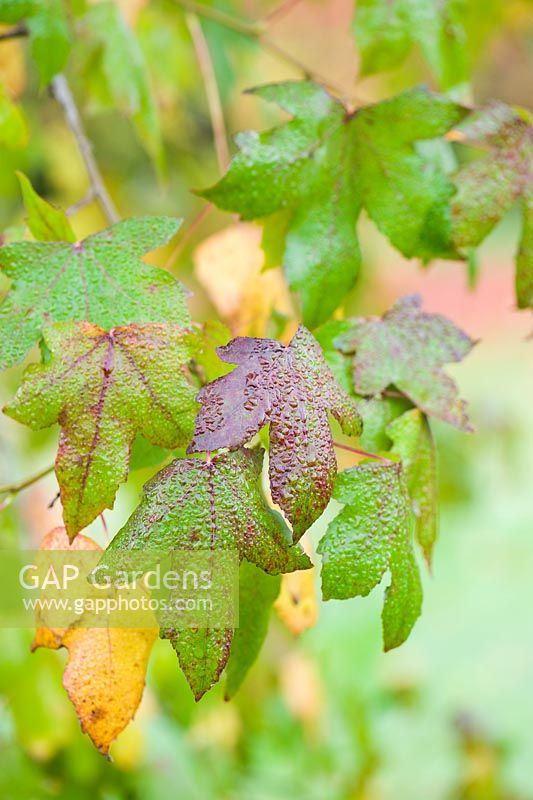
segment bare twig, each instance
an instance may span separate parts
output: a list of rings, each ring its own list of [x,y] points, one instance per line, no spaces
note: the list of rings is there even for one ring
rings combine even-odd
[[[84,196],[78,201],[67,208],[66,211],[67,216],[71,216],[83,209],[89,205],[97,199],[95,194],[94,187],[91,185]]]
[[[334,447],[362,456],[380,460],[388,464],[392,464],[397,463],[392,460],[387,458],[384,456],[364,450],[351,447],[337,442],[333,442]]]
[[[54,470],[54,465],[50,465],[45,468],[34,475],[20,481],[9,484],[0,485],[0,494],[13,495],[32,485],[49,474]]]
[[[51,87],[54,96],[63,109],[66,121],[74,136],[85,165],[94,196],[99,202],[109,222],[114,223],[120,220],[119,215],[103,181],[100,171],[94,157],[91,144],[85,132],[78,110],[67,81],[64,75],[59,74],[52,80]]]
[[[0,32],[0,41],[23,37],[28,36],[28,29],[24,23],[18,23],[18,24],[6,30]]]
[[[213,133],[215,148],[220,172],[224,173],[229,165],[230,157],[226,131],[223,111],[216,76],[207,42],[197,15],[187,12],[185,16],[194,46],[205,89]]]

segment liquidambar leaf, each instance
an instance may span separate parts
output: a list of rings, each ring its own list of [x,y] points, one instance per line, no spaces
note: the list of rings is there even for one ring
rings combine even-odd
[[[412,409],[398,417],[387,426],[387,433],[392,440],[392,451],[400,456],[405,475],[413,512],[416,520],[415,531],[417,540],[423,550],[427,563],[431,564],[433,548],[438,535],[436,468],[436,456],[434,443],[428,420],[419,409]]]
[[[49,204],[36,193],[27,177],[22,172],[17,172],[27,214],[26,220],[29,228],[35,239],[45,241],[54,241],[75,242],[76,238],[65,212]]]
[[[360,420],[355,403],[337,383],[325,362],[319,344],[304,327],[300,327],[288,347],[275,340],[239,337],[216,350],[223,361],[238,365],[232,372],[215,380],[200,391],[198,399],[202,405],[197,417],[194,437],[188,451],[193,452],[217,450],[224,447],[238,448],[248,441],[266,424],[270,425],[269,475],[273,500],[281,507],[293,526],[295,540],[299,538],[320,515],[329,501],[337,467],[328,420],[328,411],[334,415],[347,435],[359,435]]]
[[[221,182],[201,194],[221,208],[239,213],[243,220],[264,219],[266,243],[278,254],[280,238],[284,240],[283,263],[290,288],[300,295],[304,324],[313,328],[328,318],[354,284],[361,257],[355,225],[363,208],[385,236],[407,257],[458,257],[450,244],[449,200],[454,191],[452,183],[436,164],[427,160],[414,148],[417,141],[441,137],[467,113],[457,104],[422,89],[414,89],[380,103],[351,112],[319,86],[307,81],[293,81],[256,88],[253,94],[276,103],[294,117],[290,121],[264,133],[247,132],[236,138],[240,150]]]
[[[398,646],[406,639],[421,611],[422,593],[420,578],[412,547],[409,498],[400,463],[382,464],[365,463],[338,474],[333,497],[345,506],[330,524],[317,549],[323,558],[322,575],[322,588],[324,599],[344,599],[356,596],[366,596],[382,579],[388,569],[391,577],[382,614],[385,651]]]
[[[189,439],[193,428],[196,405],[194,399],[196,391],[184,368],[193,353],[194,338],[190,333],[174,326],[151,324],[114,328],[109,332],[87,322],[58,324],[45,330],[45,342],[52,356],[44,365],[31,365],[13,402],[5,411],[9,416],[38,430],[59,421],[61,431],[56,467],[66,527],[71,537],[88,524],[104,509],[113,505],[117,488],[127,477],[131,445],[136,434],[140,434],[153,444],[169,448],[185,444]]]
[[[236,630],[231,647],[231,653],[226,669],[225,699],[230,700],[238,690],[259,653],[267,633],[272,606],[278,594],[281,581],[280,576],[269,575],[248,562],[244,560],[240,566],[239,585],[239,626]],[[307,574],[306,572],[289,573],[292,575]]]
[[[80,721],[83,732],[88,734],[95,745],[104,754],[108,754],[111,743],[133,718],[141,699],[144,687],[147,664],[153,643],[157,635],[157,629],[107,628],[80,628],[78,624],[62,630],[38,629],[31,650],[44,646],[54,649],[65,647],[69,654],[63,677],[63,683]],[[78,536],[70,543],[65,530],[59,527],[46,536],[41,545],[42,549],[66,550],[101,549],[94,541],[84,536]]]
[[[86,320],[106,329],[135,322],[168,322],[186,326],[190,321],[183,287],[169,273],[140,261],[142,255],[166,243],[176,232],[180,223],[178,219],[162,217],[126,219],[80,242],[17,242],[0,248],[0,268],[13,282],[8,293],[0,306],[0,369],[20,362],[39,337],[43,327],[52,322]]]
[[[465,402],[459,398],[456,384],[442,369],[445,364],[462,360],[475,343],[449,320],[441,315],[425,313],[421,308],[421,298],[417,295],[401,298],[381,319],[371,318],[354,319],[352,330],[336,339],[336,344],[342,352],[353,353],[353,379],[356,392],[365,396],[377,395],[393,384],[424,412],[441,419],[462,430],[471,431],[472,427],[468,418]]]
[[[280,517],[267,506],[259,486],[264,451],[244,449],[205,460],[195,458],[176,460],[145,485],[143,500],[126,524],[113,540],[102,561],[111,567],[120,565],[122,550],[151,548],[157,550],[190,549],[219,551],[237,549],[240,559],[245,559],[271,575],[311,567],[311,562],[299,546],[290,546],[290,534]],[[229,657],[233,633],[232,629],[217,627],[215,620],[213,627],[162,631],[163,636],[170,639],[178,655],[181,667],[197,700],[217,681]]]
[[[355,38],[361,53],[360,75],[364,76],[395,67],[402,63],[414,46],[418,45],[439,81],[441,87],[445,89],[465,82],[469,75],[468,50],[466,46],[465,18],[468,4],[461,0],[391,0],[358,0],[354,25]]]
[[[519,202],[523,220],[522,236],[517,259],[516,286],[517,303],[520,308],[533,307],[533,126],[530,120],[502,103],[493,103],[462,126],[458,142],[486,150],[486,154],[463,167],[454,178],[458,191],[452,202],[453,240],[456,246],[465,250],[480,243],[489,233],[515,202]]]

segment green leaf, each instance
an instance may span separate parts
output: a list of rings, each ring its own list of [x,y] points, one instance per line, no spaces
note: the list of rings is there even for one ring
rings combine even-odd
[[[416,538],[422,549],[427,562],[431,564],[433,549],[438,533],[436,456],[434,443],[428,420],[419,409],[411,409],[389,424],[387,431],[393,442],[392,449],[401,459],[416,522],[415,529]]]
[[[281,577],[269,575],[244,560],[240,565],[239,586],[239,627],[236,629],[226,670],[225,699],[229,700],[236,694],[252,665],[258,656],[266,636],[273,603],[278,596],[281,584]]]
[[[363,207],[389,241],[407,257],[458,257],[450,246],[449,200],[454,187],[438,165],[416,152],[416,141],[439,137],[463,118],[465,112],[459,105],[422,89],[411,90],[389,100],[351,112],[319,86],[306,81],[259,86],[253,93],[284,108],[294,119],[262,134],[248,132],[236,137],[240,149],[225,177],[215,186],[200,193],[221,208],[239,213],[242,219],[266,219],[266,241],[275,243],[267,246],[267,264],[272,262],[271,250],[278,254],[280,236],[284,236],[284,267],[290,288],[299,294],[306,326],[314,327],[328,318],[355,283],[361,258],[355,224]],[[278,212],[284,212],[280,218],[270,216]]]
[[[424,313],[421,308],[421,298],[417,295],[402,298],[380,318],[360,318],[352,320],[352,330],[338,339],[336,343],[342,352],[353,354],[353,379],[356,392],[365,396],[379,395],[391,385],[395,386],[423,411],[466,431],[472,430],[464,401],[459,398],[456,383],[441,369],[445,364],[462,360],[469,352],[475,342],[443,315]]]
[[[23,199],[27,214],[26,220],[29,228],[35,239],[45,241],[52,241],[75,242],[76,238],[65,213],[61,210],[52,206],[44,200],[36,193],[27,177],[21,172],[16,171],[20,183]]]
[[[23,147],[27,144],[28,136],[28,131],[26,121],[21,108],[10,99],[4,85],[0,82],[0,146],[10,149],[18,149]]]
[[[422,591],[419,575],[412,549],[409,500],[401,465],[396,463],[384,464],[364,463],[338,474],[333,497],[345,506],[329,525],[318,547],[318,553],[322,555],[322,590],[324,599],[344,599],[356,596],[365,596],[380,583],[386,571],[390,570],[391,578],[383,611],[384,646],[386,650],[400,645],[407,637],[421,611]]]
[[[213,451],[225,447],[235,449],[247,442],[265,425],[269,423],[269,474],[273,500],[280,506],[293,526],[296,541],[322,513],[329,501],[337,467],[328,420],[328,411],[338,420],[347,435],[359,435],[360,420],[355,403],[337,383],[325,362],[320,347],[309,332],[301,325],[288,347],[275,340],[246,337],[238,337],[216,351],[224,362],[238,365],[232,372],[217,379],[203,388],[197,397],[202,406],[197,417],[194,438],[187,452]]]
[[[457,247],[466,250],[481,243],[517,200],[520,204],[523,220],[522,238],[517,259],[516,286],[517,303],[520,308],[533,307],[533,126],[528,118],[502,103],[494,103],[474,116],[461,128],[460,142],[487,151],[484,155],[468,164],[458,172],[454,179],[457,187],[457,193],[452,202],[453,240]]]
[[[357,400],[358,409],[363,421],[363,429],[360,439],[360,443],[363,448],[372,452],[377,453],[389,450],[391,446],[391,440],[389,430],[390,423],[412,406],[408,398],[396,397],[371,397],[369,398],[361,398]]]
[[[111,567],[120,566],[123,551],[151,548],[158,550],[237,550],[240,557],[273,575],[311,567],[311,563],[299,545],[291,546],[289,532],[280,515],[268,508],[259,485],[264,453],[262,449],[242,449],[206,460],[193,458],[175,460],[145,485],[143,500],[126,524],[113,540],[103,557],[103,563]],[[162,637],[170,639],[178,655],[181,667],[197,700],[217,681],[229,657],[233,630],[226,628],[198,628],[196,629],[162,630]]]
[[[135,34],[128,25],[119,6],[113,2],[102,2],[91,6],[81,22],[99,48],[97,52],[97,61],[90,64],[90,70],[100,72],[105,81],[110,107],[118,109],[133,120],[138,135],[160,173],[164,168],[164,157],[157,109],[146,63]]]
[[[404,61],[414,46],[419,47],[444,90],[465,82],[469,79],[470,67],[465,28],[468,0],[391,0],[357,0],[354,33],[361,57],[360,73],[362,77],[396,67]]]
[[[129,218],[78,243],[36,242],[17,242],[0,248],[0,267],[13,282],[8,293],[0,306],[0,368],[10,366],[22,360],[33,344],[39,339],[43,326],[55,321],[86,320],[106,329],[135,322],[170,322],[186,327],[190,321],[183,287],[167,272],[142,262],[140,258],[143,254],[166,243],[176,232],[180,223],[177,219],[162,217]]]
[[[189,441],[196,411],[195,389],[182,370],[191,357],[194,341],[190,333],[174,326],[151,324],[114,328],[109,333],[87,322],[59,324],[45,330],[44,337],[52,357],[45,364],[30,366],[12,404],[4,410],[9,416],[38,430],[59,421],[61,432],[55,467],[60,490],[66,529],[71,538],[106,508],[112,507],[119,484],[126,480],[131,446],[136,433],[142,434],[152,444],[172,448]]]

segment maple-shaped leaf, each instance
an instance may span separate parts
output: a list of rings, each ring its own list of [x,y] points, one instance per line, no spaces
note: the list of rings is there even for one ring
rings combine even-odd
[[[98,628],[82,627],[79,615],[67,629],[38,627],[32,646],[32,650],[42,647],[57,649],[63,647],[68,650],[68,657],[63,676],[63,684],[79,718],[83,732],[88,734],[96,747],[104,754],[108,754],[111,743],[133,718],[142,697],[148,660],[154,641],[157,637],[157,628]],[[41,549],[66,551],[101,550],[97,543],[88,537],[79,534],[71,543],[63,528],[56,528],[45,536],[41,544]]]
[[[245,559],[271,575],[311,567],[311,562],[298,545],[291,546],[289,533],[280,516],[269,508],[261,492],[259,483],[264,451],[260,449],[242,449],[205,460],[195,458],[175,460],[145,485],[143,498],[139,506],[112,542],[103,557],[103,562],[112,568],[120,565],[122,551],[152,549],[158,551],[184,550],[237,551],[240,559]],[[219,679],[230,653],[233,629],[217,626],[216,620],[211,628],[178,629],[164,628],[161,635],[170,640],[179,657],[180,665],[197,700]]]
[[[140,261],[142,255],[164,244],[176,233],[180,223],[176,218],[147,217],[124,220],[80,242],[17,242],[0,248],[0,268],[13,282],[8,293],[0,306],[0,369],[20,362],[39,337],[43,327],[53,322],[74,321],[89,321],[106,329],[135,322],[168,322],[184,326],[190,322],[183,286],[166,271]]]
[[[351,112],[319,86],[309,81],[294,81],[255,88],[253,93],[277,104],[293,116],[293,120],[264,133],[247,132],[236,138],[240,149],[223,180],[201,194],[221,208],[238,213],[245,220],[266,218],[267,231],[273,221],[275,234],[265,234],[265,242],[274,242],[277,255],[280,237],[285,241],[283,263],[290,288],[300,295],[304,324],[312,328],[327,319],[354,285],[361,257],[355,225],[363,208],[390,242],[408,257],[418,256],[426,260],[434,256],[457,257],[450,246],[449,200],[454,190],[452,184],[436,164],[428,162],[415,148],[416,141],[439,137],[463,118],[465,111],[453,102],[422,89],[414,89],[380,103]]]
[[[479,244],[489,233],[516,201],[520,204],[523,219],[522,236],[517,259],[516,286],[517,303],[520,308],[533,307],[533,125],[527,115],[518,113],[504,103],[493,103],[487,108],[477,113],[463,125],[458,133],[458,142],[487,151],[482,157],[469,163],[458,172],[454,179],[458,191],[452,202],[453,241],[457,247],[466,249]]]
[[[423,550],[427,563],[431,564],[433,548],[438,534],[436,468],[436,456],[433,438],[428,420],[419,409],[411,409],[395,419],[385,428],[392,441],[392,451],[400,456],[411,501],[412,510],[415,517],[415,532],[417,540]]]
[[[355,38],[361,54],[360,75],[365,76],[396,67],[404,61],[414,46],[418,46],[437,77],[442,88],[448,88],[465,82],[469,75],[469,59],[465,28],[467,4],[462,0],[358,0],[354,25]]]
[[[126,479],[131,446],[136,434],[140,434],[153,444],[173,448],[188,441],[193,427],[196,390],[184,369],[192,354],[195,340],[191,333],[178,327],[150,323],[114,328],[109,332],[87,322],[57,324],[44,330],[45,343],[51,355],[43,365],[30,365],[13,403],[4,410],[6,414],[38,430],[59,421],[61,430],[56,468],[67,531],[71,537],[88,524],[106,507],[112,507],[118,485]]]
[[[265,424],[269,423],[269,474],[273,500],[280,506],[292,524],[296,540],[319,517],[329,501],[337,468],[328,419],[328,411],[338,420],[347,435],[359,435],[360,420],[355,403],[338,384],[324,360],[320,347],[308,330],[301,326],[287,347],[276,340],[238,337],[216,351],[224,362],[238,365],[234,370],[203,387],[198,396],[201,406],[197,417],[194,437],[187,451],[196,452],[238,448],[251,439]]]
[[[412,548],[409,499],[401,464],[392,462],[388,464],[364,463],[356,467],[345,470],[337,476],[333,497],[345,506],[329,525],[325,534],[318,546],[318,553],[322,555],[322,589],[324,599],[344,599],[356,596],[365,596],[380,583],[386,571],[391,572],[382,615],[385,650],[398,646],[407,638],[421,610],[422,592],[419,573]]]
[[[393,384],[423,411],[466,431],[473,430],[467,415],[465,402],[459,398],[456,384],[443,370],[444,364],[460,361],[467,355],[475,342],[443,315],[422,312],[421,299],[417,294],[399,299],[381,318],[359,318],[352,320],[352,329],[338,338],[335,343],[342,352],[353,353],[353,380],[356,393],[366,396],[378,395]]]
[[[247,561],[243,561],[240,567],[239,584],[239,626],[236,630],[231,647],[230,657],[226,669],[225,699],[229,700],[236,694],[260,651],[266,636],[273,603],[278,595],[281,581],[279,576],[268,575]]]

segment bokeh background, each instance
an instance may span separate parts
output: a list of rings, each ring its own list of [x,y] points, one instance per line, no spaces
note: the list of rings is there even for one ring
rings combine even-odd
[[[533,430],[531,408],[533,390],[532,314],[514,310],[513,258],[518,236],[518,217],[511,213],[486,241],[479,254],[479,273],[473,289],[462,264],[438,263],[425,270],[394,253],[369,222],[361,222],[364,260],[361,280],[347,302],[344,313],[382,313],[398,296],[419,290],[428,310],[443,312],[479,341],[472,354],[452,371],[469,403],[477,433],[468,436],[434,424],[439,450],[440,535],[431,576],[425,575],[424,613],[406,644],[386,656],[381,650],[381,588],[365,599],[319,603],[317,624],[296,638],[274,617],[264,651],[235,700],[226,704],[219,686],[195,706],[169,643],[159,641],[153,651],[144,699],[135,720],[112,747],[113,762],[104,761],[81,731],[61,683],[64,654],[41,650],[30,656],[31,631],[0,630],[0,796],[9,800],[168,800],[497,800],[533,800]],[[150,259],[173,270],[194,293],[190,305],[196,320],[214,316],[209,279],[194,272],[195,248],[209,236],[235,222],[215,209],[197,219],[205,204],[190,191],[213,183],[219,175],[204,87],[182,10],[172,1],[120,0],[120,6],[136,33],[148,65],[161,118],[167,174],[159,178],[129,119],[99,101],[83,79],[87,56],[75,46],[67,69],[104,177],[122,215],[165,213],[185,218],[183,238]],[[2,229],[24,224],[15,168],[25,171],[43,197],[67,208],[86,192],[85,174],[75,144],[52,97],[40,88],[23,41],[0,43],[0,76],[26,113],[30,134],[28,146],[5,152],[0,167],[0,220]],[[291,2],[268,25],[272,39],[340,87],[348,103],[370,102],[432,77],[415,51],[401,69],[359,81],[350,0]],[[474,62],[473,87],[461,93],[480,102],[494,97],[526,107],[533,98],[533,5],[527,0],[472,0],[468,47]],[[267,126],[281,118],[275,110],[241,93],[248,86],[301,75],[283,61],[242,36],[210,23],[202,23],[218,78],[228,132]],[[0,515],[0,547],[32,547],[61,519],[58,503],[48,508],[58,489],[52,475],[19,495]],[[5,418],[0,419],[0,483],[29,475],[53,460],[58,430],[34,433]],[[111,536],[124,523],[154,467],[135,470],[105,520]],[[244,0],[215,6],[250,20],[272,12],[273,4]],[[94,204],[72,217],[79,238],[106,224]],[[0,402],[8,402],[20,379],[20,367],[0,378]],[[310,532],[315,545],[327,523],[320,519]],[[95,521],[89,532],[105,544],[101,521]]]

